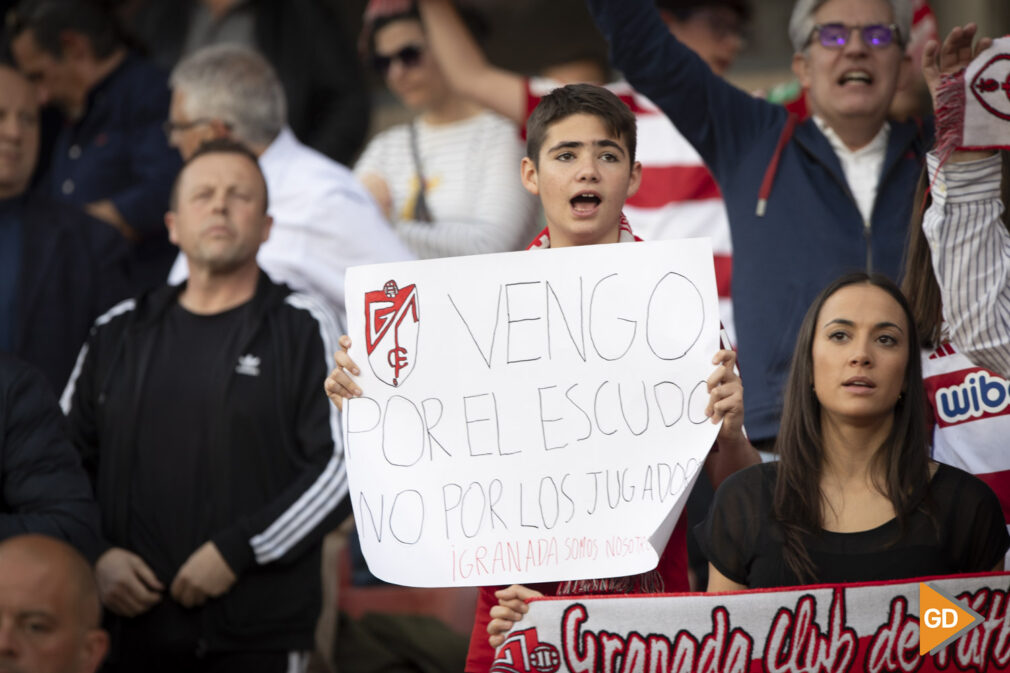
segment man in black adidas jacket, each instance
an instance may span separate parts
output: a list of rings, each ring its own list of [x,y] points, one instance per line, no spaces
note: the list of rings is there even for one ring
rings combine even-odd
[[[187,256],[191,277],[182,287],[166,287],[121,304],[98,320],[63,396],[73,437],[95,486],[106,543],[96,569],[102,601],[115,616],[110,670],[284,672],[309,649],[320,604],[320,540],[349,510],[337,415],[322,393],[335,323],[321,302],[273,283],[256,267],[256,252],[269,233],[266,186],[253,154],[231,141],[213,141],[195,154],[179,172],[166,221],[172,239]]]

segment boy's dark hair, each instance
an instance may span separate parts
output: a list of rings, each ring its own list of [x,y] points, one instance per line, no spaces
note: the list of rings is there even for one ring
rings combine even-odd
[[[63,32],[69,30],[79,33],[88,38],[95,56],[100,59],[107,57],[125,44],[122,32],[106,6],[97,0],[23,0],[6,16],[6,30],[8,38],[12,40],[26,31],[30,31],[39,48],[59,59],[64,54],[60,38]]]
[[[570,84],[555,89],[543,97],[526,122],[527,138],[526,155],[537,167],[540,152],[550,127],[557,122],[576,114],[587,114],[598,117],[613,137],[624,142],[628,151],[630,163],[634,164],[636,145],[636,120],[629,107],[613,93],[605,88],[589,84]]]
[[[750,0],[655,0],[655,4],[658,9],[667,11],[680,21],[686,21],[696,10],[708,7],[724,7],[736,13],[743,23],[749,22],[752,16],[752,11]]]
[[[211,154],[235,154],[249,159],[256,167],[261,179],[264,192],[264,213],[268,209],[269,197],[266,181],[256,155],[247,145],[228,137],[221,137],[208,140],[202,143],[194,153],[185,161],[177,174],[172,186],[170,194],[170,209],[175,211],[178,204],[178,191],[181,178],[187,167],[200,157]]]

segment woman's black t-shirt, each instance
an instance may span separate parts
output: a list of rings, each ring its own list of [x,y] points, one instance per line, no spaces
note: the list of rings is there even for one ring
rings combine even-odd
[[[926,501],[929,513],[919,508],[908,519],[903,534],[896,518],[872,530],[850,533],[823,531],[807,536],[806,545],[817,574],[814,584],[892,580],[935,575],[990,571],[1004,558],[1010,539],[997,497],[985,483],[962,470],[941,464],[931,479]],[[771,509],[778,463],[756,465],[731,475],[719,488],[707,519],[694,530],[705,556],[726,578],[751,588],[790,586],[802,584],[784,562],[782,529],[772,517]]]

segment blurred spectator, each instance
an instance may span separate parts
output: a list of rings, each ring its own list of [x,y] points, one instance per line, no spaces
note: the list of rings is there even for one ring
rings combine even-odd
[[[915,186],[932,133],[931,125],[890,122],[886,118],[895,93],[906,80],[910,63],[904,49],[912,17],[908,0],[798,0],[792,15],[789,32],[794,49],[793,68],[807,92],[814,118],[799,123],[785,108],[754,97],[722,80],[667,30],[648,0],[587,0],[593,15],[610,43],[614,64],[669,116],[710,167],[725,197],[734,241],[733,298],[740,357],[748,376],[745,393],[746,427],[757,448],[766,448],[778,432],[784,383],[799,324],[817,289],[853,267],[879,271],[892,279],[898,277]]]
[[[373,1],[366,16],[366,36],[372,63],[402,104],[419,115],[411,122],[388,129],[372,139],[355,167],[355,172],[375,198],[402,240],[421,258],[520,250],[536,233],[536,200],[521,186],[517,169],[523,153],[515,125],[463,98],[451,89],[430,48],[416,7],[410,2],[387,2],[382,13],[374,9],[384,3]]]
[[[599,58],[594,55],[586,54],[548,64],[540,70],[540,77],[560,84],[579,83],[587,83],[602,86],[610,79],[609,64],[604,56]],[[525,124],[525,119],[516,122],[521,125]]]
[[[70,375],[79,349],[86,339],[93,322],[107,308],[128,294],[125,260],[126,244],[111,227],[84,214],[73,206],[39,194],[29,195],[28,186],[35,166],[39,143],[39,108],[31,85],[14,67],[0,63],[0,351],[9,352],[33,364],[43,372],[53,391],[61,391]]]
[[[1010,522],[1010,455],[1004,443],[1010,431],[1010,406],[1002,403],[1009,385],[1005,376],[975,365],[951,343],[948,325],[944,322],[943,299],[933,266],[945,278],[950,268],[962,268],[965,253],[990,262],[994,256],[984,252],[984,240],[1010,242],[1010,215],[1000,207],[1000,202],[1010,197],[1010,179],[1001,180],[1003,162],[998,155],[980,159],[968,153],[957,153],[943,167],[935,183],[927,220],[923,216],[923,200],[929,176],[937,171],[938,158],[931,152],[927,157],[929,171],[924,170],[916,203],[916,215],[909,232],[910,239],[902,288],[911,306],[920,338],[923,377],[933,418],[932,455],[935,460],[960,468],[978,476],[989,485],[999,498],[1005,518]],[[930,250],[932,242],[938,251],[935,260]]]
[[[1010,181],[1010,157],[1005,153],[983,157],[966,155],[959,157],[957,153],[942,167],[937,156],[929,155],[930,175],[937,175],[932,188],[932,205],[922,221],[932,251],[933,267],[942,293],[943,315],[951,339],[970,360],[1005,377],[1010,375],[1010,233],[1004,225],[1007,218],[1008,185]]]
[[[101,663],[108,648],[109,635],[99,627],[101,609],[91,568],[78,552],[58,540],[37,535],[25,535],[0,543],[0,622],[6,623],[0,642],[0,669],[14,673],[94,673]]]
[[[138,0],[124,10],[123,15],[139,40],[147,46],[154,62],[168,70],[203,47],[226,44],[242,46],[259,51],[275,69],[283,85],[288,105],[288,121],[299,141],[348,166],[360,150],[368,128],[370,105],[369,93],[353,46],[333,9],[319,0]]]
[[[187,159],[208,139],[228,137],[249,147],[258,157],[267,182],[274,225],[269,239],[261,246],[257,262],[275,280],[323,298],[342,321],[344,312],[344,274],[349,266],[413,259],[413,255],[405,248],[382,217],[366,190],[358,183],[348,169],[299,142],[287,124],[285,96],[276,74],[263,57],[248,49],[227,44],[198,51],[175,67],[170,80],[173,90],[170,122],[166,126],[170,142]],[[186,259],[181,252],[168,281],[176,285],[187,276]]]
[[[954,27],[942,49],[928,48],[924,57],[924,72],[935,101],[940,99],[939,88],[948,90],[943,94],[947,101],[937,145],[945,152],[934,151],[928,158],[932,202],[923,219],[923,229],[930,246],[934,272],[942,298],[943,316],[949,338],[971,362],[1010,378],[1010,233],[1004,225],[1007,221],[1007,200],[1010,195],[1010,157],[1005,150],[996,156],[994,148],[1007,148],[1007,125],[996,107],[985,113],[973,96],[964,95],[966,65],[982,51],[994,46],[993,53],[984,55],[987,64],[1010,58],[1010,38],[993,41],[984,38],[972,49],[976,26]],[[976,120],[970,146],[979,151],[956,151],[943,163],[950,151],[966,144],[968,108]],[[990,100],[998,105],[1006,101],[997,81],[989,76],[993,84]]]
[[[922,363],[927,395],[933,415],[933,458],[971,472],[987,483],[999,498],[1005,519],[1010,522],[1010,453],[1005,450],[1005,439],[1010,428],[1010,408],[1005,402],[1010,372],[995,354],[1000,351],[996,344],[1009,342],[1006,329],[1008,308],[1005,294],[1010,274],[1010,215],[1004,205],[1010,197],[1010,163],[1007,152],[955,151],[941,167],[941,155],[935,150],[926,155],[928,170],[923,171],[916,200],[916,217],[910,228],[903,289],[913,310],[922,347]],[[934,42],[926,49],[923,70],[932,89],[937,91],[941,71],[950,76],[944,87],[964,91],[964,69],[978,52],[990,45],[983,38],[973,51],[974,27],[956,27],[940,51]],[[945,119],[965,118],[964,105],[947,105]],[[980,360],[1005,369],[998,372],[979,367],[969,359],[981,355]],[[998,130],[1006,126],[1001,120],[993,129],[992,145],[1006,142]],[[941,125],[939,145],[951,128]],[[1010,53],[1010,40],[1004,40],[1001,51]],[[966,339],[970,356],[958,350]],[[929,197],[923,197],[932,180]],[[980,58],[991,63],[989,54]]]
[[[623,81],[606,85],[622,99],[636,115],[639,141],[638,157],[643,167],[641,188],[625,205],[625,212],[636,233],[646,240],[694,237],[711,237],[720,302],[720,318],[735,343],[735,327],[730,299],[732,248],[727,217],[719,189],[701,158],[657,107]],[[451,86],[462,95],[522,125],[544,95],[565,81],[541,78],[527,78],[489,63],[472,37],[467,33],[451,0],[420,0],[419,4],[432,49]],[[743,46],[742,34],[750,15],[749,0],[660,0],[657,4],[667,28],[698,53],[716,74],[723,75]],[[581,75],[599,77],[598,70],[551,69],[546,72],[566,77]]]
[[[63,432],[64,424],[56,399],[47,383],[35,368],[9,355],[0,353],[0,500],[0,540],[27,533],[38,533],[64,539],[92,560],[99,552],[99,512],[79,457]]]
[[[36,85],[39,103],[59,106],[64,119],[41,188],[43,192],[84,207],[87,212],[113,226],[133,244],[130,259],[131,282],[136,290],[162,283],[175,253],[168,241],[163,221],[171,182],[179,166],[178,156],[166,147],[159,129],[167,117],[169,98],[164,74],[126,48],[110,15],[94,0],[24,0],[9,17],[8,28],[12,52],[21,71]]]

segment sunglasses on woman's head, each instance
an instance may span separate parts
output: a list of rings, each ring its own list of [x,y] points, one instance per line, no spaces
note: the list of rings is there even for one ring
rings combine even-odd
[[[378,73],[385,76],[395,61],[399,61],[403,67],[408,68],[416,66],[420,61],[423,49],[420,45],[406,45],[396,52],[390,55],[384,55],[376,54],[373,59],[373,65]]]
[[[829,49],[842,49],[848,44],[853,30],[858,30],[864,43],[870,47],[883,49],[899,40],[899,32],[896,25],[875,24],[858,26],[851,26],[841,23],[815,24],[811,36],[811,42],[815,35],[822,46]]]

